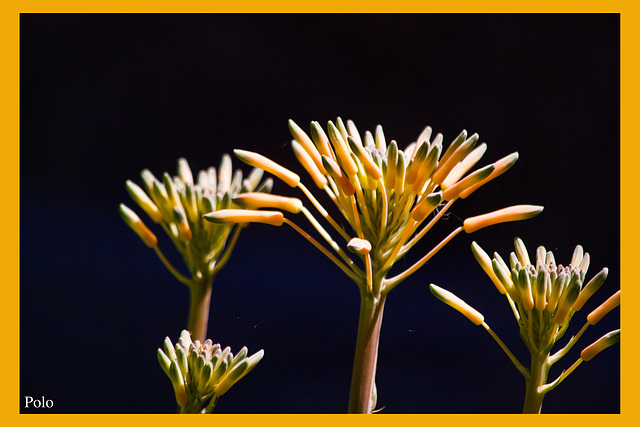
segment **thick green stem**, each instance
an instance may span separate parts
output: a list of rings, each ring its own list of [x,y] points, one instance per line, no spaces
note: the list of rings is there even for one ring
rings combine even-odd
[[[204,278],[202,280],[196,281],[191,288],[189,315],[187,328],[192,335],[192,339],[204,342],[206,338],[209,314],[212,288],[212,279]]]
[[[375,377],[378,353],[378,348],[384,305],[386,297],[385,293],[377,297],[371,294],[366,287],[362,287],[361,294],[361,304],[355,356],[352,378],[349,405],[349,413],[371,413],[376,403],[372,400],[375,384]],[[374,290],[382,287],[374,285]]]
[[[540,413],[541,411],[542,403],[546,392],[539,392],[538,388],[546,383],[550,365],[548,362],[548,354],[536,354],[532,352],[531,355],[531,364],[529,376],[526,380],[526,392],[523,413]]]

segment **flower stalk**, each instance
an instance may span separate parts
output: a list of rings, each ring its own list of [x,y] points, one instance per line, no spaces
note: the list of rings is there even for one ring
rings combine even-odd
[[[388,277],[399,259],[406,255],[443,216],[456,200],[463,199],[513,166],[518,155],[514,153],[494,163],[470,172],[486,150],[485,143],[477,147],[478,134],[468,136],[465,130],[444,151],[441,133],[431,139],[432,129],[428,127],[402,151],[395,140],[387,142],[381,125],[361,135],[352,121],[343,122],[339,117],[335,122],[329,121],[325,130],[316,122],[312,122],[309,135],[290,119],[289,126],[293,138],[292,147],[295,156],[320,191],[325,193],[342,220],[331,214],[302,182],[299,175],[260,154],[242,150],[234,150],[235,155],[246,163],[269,172],[290,186],[300,190],[311,206],[307,208],[301,200],[287,200],[286,205],[277,206],[271,201],[249,195],[245,196],[253,209],[267,209],[263,215],[271,215],[271,209],[283,210],[282,223],[291,227],[341,269],[359,287],[361,298],[360,313],[349,405],[349,412],[372,413],[376,399],[375,378],[379,340],[386,297],[391,290],[419,269],[457,235],[463,231],[470,233],[497,223],[530,218],[540,213],[543,207],[526,205],[515,207],[480,218],[470,218],[457,228],[406,271]],[[229,224],[246,222],[248,217],[229,212],[217,211],[204,216],[207,221]],[[292,219],[299,211],[319,237],[315,238]],[[256,215],[251,222],[268,222]],[[330,232],[338,234],[335,239]]]
[[[207,332],[213,281],[220,270],[226,264],[237,241],[244,224],[228,223],[213,224],[203,219],[206,214],[231,208],[240,215],[248,215],[241,204],[233,201],[245,193],[264,195],[270,191],[272,184],[270,178],[261,183],[263,171],[255,168],[245,179],[240,169],[233,171],[231,157],[225,153],[222,158],[218,169],[211,167],[199,172],[196,180],[185,158],[179,158],[176,177],[164,172],[162,179],[158,179],[146,168],[141,174],[145,190],[128,179],[126,188],[133,201],[145,212],[148,217],[162,229],[181,255],[188,273],[184,274],[174,267],[158,246],[158,239],[136,214],[124,204],[120,204],[120,214],[125,222],[158,257],[171,274],[189,289],[190,301],[187,327],[198,341],[204,341]],[[277,211],[272,217],[270,223],[283,215]]]
[[[575,249],[570,264],[566,266],[557,265],[553,253],[540,246],[536,252],[535,267],[531,261],[523,241],[517,237],[514,242],[515,250],[509,257],[510,267],[496,252],[492,260],[478,244],[472,243],[472,251],[476,259],[501,294],[505,295],[513,311],[519,326],[521,337],[529,350],[531,358],[529,369],[524,367],[502,341],[484,321],[484,317],[469,305],[451,293],[432,284],[430,288],[435,296],[466,316],[476,325],[481,324],[500,346],[523,376],[526,384],[523,413],[540,413],[544,397],[555,388],[584,361],[591,360],[596,354],[619,341],[620,330],[610,332],[583,350],[579,359],[552,382],[547,382],[550,368],[570,351],[590,325],[595,325],[609,312],[620,305],[620,290],[587,316],[587,321],[577,334],[571,338],[563,348],[551,355],[553,347],[564,335],[574,314],[580,310],[588,299],[603,285],[609,271],[606,267],[582,287],[591,259],[579,244]]]

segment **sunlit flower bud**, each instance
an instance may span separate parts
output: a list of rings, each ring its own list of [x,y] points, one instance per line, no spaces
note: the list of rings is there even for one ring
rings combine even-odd
[[[599,339],[595,342],[584,349],[581,353],[580,357],[585,361],[590,361],[594,357],[600,352],[609,347],[619,342],[620,338],[620,329],[617,329],[606,334]]]
[[[184,380],[177,362],[175,359],[171,364],[170,369],[170,377],[174,390],[176,401],[180,406],[184,406],[188,400],[185,388]]]
[[[264,174],[263,170],[259,168],[252,168],[251,172],[250,172],[245,181],[247,183],[247,187],[246,192],[250,192],[257,188],[261,181]]]
[[[183,206],[176,206],[173,211],[173,217],[177,227],[181,240],[187,243],[192,239],[192,233],[189,226],[186,215],[182,207]]]
[[[442,199],[442,192],[437,192],[429,195],[418,205],[411,211],[411,215],[414,220],[418,222],[422,222],[440,203]]]
[[[157,354],[158,361],[161,367],[167,376],[170,376],[170,373],[171,359],[159,348],[158,347]]]
[[[599,322],[602,318],[612,310],[620,305],[620,290],[619,290],[597,308],[590,313],[587,317],[587,320],[590,325],[594,325]]]
[[[446,162],[453,154],[467,139],[467,134],[466,130],[462,130],[462,131],[454,140],[449,146],[443,155],[441,159],[441,163]]]
[[[518,285],[518,290],[521,296],[522,303],[525,310],[530,311],[534,308],[534,304],[531,286],[531,280],[525,268],[519,271],[517,283]]]
[[[324,188],[327,184],[327,178],[322,174],[327,172],[324,170],[324,166],[322,166],[323,172],[319,170],[314,161],[308,153],[299,143],[294,140],[292,143],[292,148],[297,159],[302,165],[312,178],[318,188]]]
[[[381,125],[377,125],[375,131],[375,144],[377,149],[382,150],[386,150],[387,148],[386,142],[382,126]]]
[[[346,175],[334,161],[326,156],[322,157],[324,166],[327,171],[333,178],[337,184],[347,196],[352,196],[355,192],[355,188],[353,184]]]
[[[268,193],[272,192],[273,184],[273,180],[270,178],[266,178],[260,186],[256,188],[255,192]]]
[[[320,154],[326,156],[335,160],[335,155],[330,147],[330,143],[329,139],[324,130],[321,126],[317,121],[311,121],[311,136]]]
[[[470,195],[485,184],[499,176],[508,170],[514,165],[517,160],[519,155],[515,152],[493,163],[495,168],[491,174],[486,178],[465,190],[460,193],[460,197],[463,199],[467,198]]]
[[[406,173],[405,180],[407,185],[411,185],[414,183],[430,149],[430,144],[426,143],[422,144],[418,148],[416,153]]]
[[[481,181],[487,177],[494,169],[494,165],[488,165],[484,167],[475,171],[474,172],[455,184],[444,191],[443,196],[445,200],[452,200],[459,196],[461,192]]]
[[[546,250],[544,246],[539,246],[536,251],[536,259],[537,263],[540,263],[544,265],[546,260]]]
[[[500,280],[498,278],[493,270],[492,263],[491,259],[485,251],[474,241],[473,241],[471,245],[472,252],[475,258],[483,270],[490,278],[498,290],[501,294],[505,294],[506,291]]]
[[[476,325],[481,325],[484,321],[483,315],[452,293],[431,283],[430,286],[430,290],[438,299],[455,309],[461,313]]]
[[[145,185],[146,189],[149,194],[152,194],[153,187],[153,183],[158,181],[151,171],[147,169],[143,169],[140,175]]]
[[[170,205],[171,210],[180,204],[180,202],[177,190],[171,177],[168,173],[164,173],[163,178],[163,182]]]
[[[472,233],[488,226],[505,222],[516,221],[528,219],[536,216],[543,210],[543,206],[527,205],[518,205],[502,209],[489,213],[469,218],[463,221],[463,226],[466,233]]]
[[[608,272],[608,268],[604,268],[586,284],[580,293],[576,301],[573,306],[573,310],[577,312],[581,309],[586,302],[602,285],[606,279]]]
[[[553,269],[555,269],[557,264],[556,263],[554,255],[552,251],[548,251],[546,257],[546,264],[550,266]]]
[[[584,253],[582,260],[579,266],[577,266],[581,271],[581,276],[584,278],[588,269],[590,262],[590,257],[589,253]]]
[[[394,190],[396,181],[397,173],[397,162],[398,150],[396,140],[392,140],[387,151],[387,169],[385,177],[385,185],[390,191]]]
[[[292,135],[299,144],[312,160],[317,168],[321,174],[325,173],[322,163],[321,159],[321,155],[317,148],[313,142],[309,137],[293,120],[289,119],[289,129]]]
[[[204,215],[203,218],[211,222],[221,224],[230,224],[259,223],[263,223],[278,226],[283,225],[283,216],[282,212],[276,211],[263,211],[253,210],[231,209],[224,209]]]
[[[400,151],[397,156],[396,165],[396,181],[394,190],[396,194],[402,194],[404,191],[405,178],[406,166],[406,162],[404,154]]]
[[[344,123],[341,117],[337,117],[335,123],[336,128],[338,129],[342,137],[345,142],[349,135],[347,128]]]
[[[554,321],[560,324],[564,323],[568,316],[573,305],[578,297],[580,292],[581,282],[577,281],[570,284],[570,285],[558,303],[558,307],[554,315]]]
[[[130,196],[145,212],[155,223],[161,222],[164,218],[163,214],[156,205],[142,189],[136,184],[129,180],[126,180],[126,188]]]
[[[120,214],[122,218],[125,222],[140,238],[145,244],[148,248],[153,248],[157,246],[157,240],[156,236],[152,233],[134,212],[124,204],[120,204],[119,208]]]
[[[356,175],[357,171],[357,166],[350,157],[349,148],[346,141],[340,132],[333,123],[334,122],[328,121],[328,134],[338,161],[338,162],[345,172],[350,177]]]
[[[215,387],[214,391],[217,395],[222,396],[237,382],[251,371],[263,357],[264,352],[261,350],[249,358],[247,358],[231,369],[229,369],[220,383]]]
[[[200,214],[198,210],[197,199],[196,193],[193,185],[187,185],[185,189],[184,195],[185,196],[181,195],[181,200],[188,218],[191,222],[195,223],[200,219]]]
[[[378,167],[374,162],[371,156],[365,148],[360,145],[350,136],[347,141],[351,150],[362,164],[366,171],[374,180],[378,180],[382,177],[382,173]]]
[[[543,311],[546,309],[547,301],[547,290],[550,285],[550,276],[548,270],[539,262],[539,270],[538,275],[536,279],[535,296],[535,306],[538,311]]]
[[[514,240],[515,254],[517,255],[517,259],[520,261],[521,265],[526,266],[531,264],[529,256],[525,245],[521,238],[515,238]]]
[[[442,147],[441,145],[434,142],[431,146],[429,151],[425,159],[422,163],[415,179],[412,185],[413,191],[420,192],[425,183],[431,176],[433,172],[438,165],[438,158],[440,154]]]
[[[479,138],[477,134],[474,134],[467,140],[447,159],[443,156],[436,171],[434,173],[432,179],[435,183],[440,184],[444,181],[452,169],[473,149]]]
[[[253,209],[268,208],[281,209],[293,213],[299,213],[303,206],[301,200],[294,198],[265,193],[242,193],[232,199],[234,203],[243,208]]]
[[[415,143],[416,145],[414,150],[411,154],[411,158],[415,158],[415,157],[422,146],[426,144],[428,147],[430,144],[430,138],[432,133],[432,129],[430,126],[426,126],[420,134],[417,139]]]
[[[186,185],[194,185],[193,175],[188,163],[185,158],[178,159],[178,164],[177,168],[178,174],[182,180]]]
[[[487,145],[484,143],[475,148],[461,161],[453,168],[441,185],[441,188],[446,189],[457,183],[483,156],[487,149]]]
[[[213,374],[213,366],[211,362],[206,362],[203,367],[200,376],[197,387],[198,392],[203,393],[207,391],[207,386],[208,386]]]
[[[346,123],[349,136],[353,138],[361,147],[363,145],[362,140],[359,132],[355,124],[352,120],[347,120],[347,123]]]
[[[179,367],[182,374],[183,378],[186,378],[189,371],[188,363],[187,358],[187,350],[181,344],[177,343],[175,346],[175,349],[177,357],[177,363]]]
[[[218,171],[218,192],[225,193],[229,190],[233,176],[233,168],[231,159],[229,155],[226,153],[222,155]]]
[[[492,261],[492,268],[496,276],[506,291],[513,301],[519,302],[521,298],[519,293],[517,289],[516,289],[512,280],[510,272],[504,263],[505,261],[499,262],[495,255]]]
[[[371,243],[364,239],[357,238],[353,238],[348,242],[347,248],[352,252],[360,254],[368,254],[371,250]]]
[[[572,256],[572,258],[570,264],[576,267],[578,267],[582,260],[584,254],[583,252],[583,248],[581,245],[577,245]]]
[[[258,167],[268,172],[277,177],[287,184],[292,187],[296,187],[300,181],[300,177],[296,174],[265,157],[256,153],[243,150],[235,149],[234,154],[242,161],[254,167]]]

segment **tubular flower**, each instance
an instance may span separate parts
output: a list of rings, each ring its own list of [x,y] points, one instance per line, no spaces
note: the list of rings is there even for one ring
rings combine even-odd
[[[208,312],[208,300],[213,279],[218,272],[226,263],[237,240],[242,227],[232,223],[212,223],[203,219],[207,214],[228,209],[243,209],[244,205],[235,203],[236,198],[245,194],[261,194],[270,192],[273,182],[269,179],[261,182],[264,171],[255,167],[245,179],[241,170],[233,171],[231,157],[226,153],[222,158],[218,169],[211,167],[194,176],[186,160],[182,158],[178,160],[177,175],[173,176],[165,172],[159,180],[146,168],[141,173],[142,187],[130,180],[125,183],[128,194],[144,213],[164,231],[183,258],[188,274],[184,275],[169,262],[158,246],[157,238],[134,212],[124,204],[120,204],[120,215],[148,247],[152,248],[169,271],[181,282],[190,288],[192,299],[192,310],[188,327],[196,337],[204,339]],[[201,309],[199,313],[195,312],[195,308]]]
[[[243,150],[233,150],[239,159],[252,166],[262,168],[292,187],[300,189],[313,208],[299,202],[269,200],[247,197],[240,202],[256,208],[283,209],[282,223],[292,227],[334,263],[359,286],[363,303],[361,319],[372,319],[359,327],[349,412],[370,412],[375,406],[376,395],[373,381],[384,300],[388,292],[420,268],[455,236],[463,231],[470,233],[492,224],[529,218],[538,214],[543,207],[527,206],[505,213],[499,212],[489,218],[473,218],[468,225],[461,225],[407,270],[392,277],[387,277],[394,264],[424,237],[456,200],[466,198],[480,187],[508,170],[518,158],[518,153],[513,153],[489,165],[473,170],[487,149],[485,144],[478,145],[478,134],[468,135],[464,130],[445,150],[441,133],[432,138],[432,130],[428,126],[414,142],[401,149],[396,141],[387,141],[381,126],[361,134],[351,120],[344,122],[338,117],[335,122],[329,121],[325,131],[318,122],[312,122],[308,134],[293,121],[289,120],[289,129],[293,137],[292,146],[295,157],[318,189],[325,193],[340,217],[332,215],[303,183],[300,175],[260,154]],[[241,222],[246,221],[242,216],[219,211],[206,216],[207,220],[218,223]],[[293,213],[302,213],[321,238],[316,239],[291,219]],[[280,225],[280,218],[276,218],[274,225]],[[268,218],[254,216],[255,221]]]
[[[158,348],[157,355],[160,366],[170,379],[172,383],[177,402],[180,407],[182,413],[211,413],[215,406],[220,396],[224,395],[232,386],[251,371],[260,361],[264,354],[263,349],[249,357],[245,346],[234,356],[229,347],[222,349],[220,344],[214,344],[209,338],[201,344],[199,340],[192,341],[189,331],[183,330],[175,347],[167,336],[162,349]]]
[[[590,257],[580,245],[576,246],[570,263],[566,267],[556,263],[553,253],[542,246],[537,248],[534,259],[530,258],[524,243],[519,237],[514,240],[515,251],[510,254],[508,265],[496,252],[492,260],[478,244],[472,242],[472,252],[484,271],[489,276],[499,292],[505,295],[512,309],[519,326],[520,335],[531,354],[531,368],[525,368],[504,345],[486,323],[481,323],[503,349],[524,376],[527,384],[524,412],[540,412],[542,401],[547,392],[553,389],[581,363],[590,360],[600,351],[619,341],[619,330],[611,332],[583,350],[580,358],[554,381],[547,384],[548,369],[569,351],[590,325],[594,325],[608,312],[619,306],[620,290],[587,316],[587,321],[579,332],[569,340],[565,347],[551,355],[552,348],[563,336],[567,330],[572,317],[603,284],[608,274],[608,269],[604,268],[584,285]]]

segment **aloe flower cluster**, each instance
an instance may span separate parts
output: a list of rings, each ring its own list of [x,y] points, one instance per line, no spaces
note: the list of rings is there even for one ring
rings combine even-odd
[[[608,274],[608,269],[604,268],[585,284],[586,273],[590,263],[590,257],[580,245],[576,246],[570,263],[565,266],[556,263],[553,253],[541,246],[536,249],[535,265],[531,261],[522,239],[515,238],[515,251],[510,254],[508,265],[496,252],[492,260],[478,244],[472,242],[472,251],[476,259],[501,294],[505,295],[519,326],[520,334],[531,355],[531,366],[527,369],[519,362],[484,321],[484,316],[453,294],[432,284],[430,288],[436,297],[461,312],[475,324],[483,326],[501,346],[524,377],[527,385],[525,397],[524,413],[539,413],[545,394],[558,386],[579,364],[592,358],[600,351],[618,342],[620,330],[611,331],[582,351],[579,359],[553,382],[547,383],[549,369],[566,354],[583,334],[589,325],[595,325],[610,311],[620,304],[620,290],[587,316],[587,321],[579,332],[569,340],[565,346],[552,355],[552,348],[563,336],[567,330],[571,319],[603,284]]]
[[[507,171],[517,160],[518,154],[514,153],[486,166],[473,170],[488,148],[475,133],[469,137],[464,130],[445,150],[441,133],[433,136],[431,127],[426,127],[416,140],[401,150],[396,141],[387,141],[381,126],[361,134],[352,121],[343,122],[339,117],[335,122],[329,121],[326,132],[317,122],[312,122],[309,135],[290,119],[289,126],[293,139],[291,146],[297,159],[319,189],[327,195],[344,221],[334,218],[302,182],[299,175],[260,154],[242,150],[234,150],[235,155],[249,165],[264,169],[290,186],[299,188],[321,218],[317,218],[299,198],[251,193],[239,195],[232,201],[246,210],[221,210],[205,215],[205,219],[218,224],[258,222],[274,225],[288,224],[314,245],[359,286],[362,303],[350,402],[350,412],[372,412],[376,402],[374,378],[376,366],[378,342],[384,304],[388,292],[420,268],[454,237],[461,232],[471,233],[493,224],[530,218],[541,212],[542,206],[519,205],[467,219],[408,269],[391,277],[387,277],[394,264],[414,247],[443,216],[455,201],[466,198],[483,185]],[[302,213],[319,235],[322,244],[292,220],[291,215]]]
[[[168,336],[164,342],[164,351],[159,348],[157,354],[160,366],[172,382],[177,403],[180,407],[180,413],[211,413],[215,406],[220,396],[224,395],[231,387],[251,371],[260,361],[264,354],[263,349],[249,357],[245,346],[234,356],[229,347],[224,348],[208,339],[202,343],[198,340],[192,341],[189,331],[183,330],[178,341],[174,346]]]
[[[194,176],[186,160],[182,158],[178,160],[177,177],[165,172],[159,180],[146,168],[141,173],[143,188],[128,179],[126,189],[133,200],[153,222],[162,228],[182,257],[188,270],[188,276],[183,275],[168,260],[158,246],[158,239],[134,211],[124,204],[120,204],[120,213],[123,219],[148,247],[152,248],[169,271],[182,283],[189,287],[191,294],[191,307],[188,327],[197,338],[204,340],[207,324],[212,282],[215,276],[226,263],[239,236],[242,227],[237,226],[228,242],[234,226],[227,224],[213,224],[202,219],[203,215],[213,212],[234,207],[233,200],[239,194],[250,192],[269,192],[272,186],[272,180],[268,179],[261,183],[263,171],[255,167],[245,179],[240,169],[233,171],[231,157],[226,153],[222,158],[218,169],[211,167]]]

